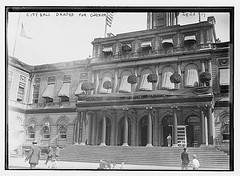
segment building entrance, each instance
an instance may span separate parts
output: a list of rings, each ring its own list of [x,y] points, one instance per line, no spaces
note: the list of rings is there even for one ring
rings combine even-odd
[[[173,134],[172,130],[173,130],[172,126],[173,128],[173,116],[169,115],[167,116],[165,116],[162,121],[163,129],[163,146],[168,146],[168,145],[167,137],[170,133],[171,137],[173,137],[172,133]]]
[[[139,142],[139,146],[146,146],[147,144],[147,131],[148,133],[147,129],[148,119],[147,121],[147,116],[146,116],[142,118],[140,122],[140,131],[139,129],[140,135],[139,134],[140,139]]]
[[[201,142],[201,133],[200,118],[197,116],[189,116],[186,120],[186,125],[187,125],[186,129],[187,135],[187,146],[190,147],[195,147],[200,146]]]

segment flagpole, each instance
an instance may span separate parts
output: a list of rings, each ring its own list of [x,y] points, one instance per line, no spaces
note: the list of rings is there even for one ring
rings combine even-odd
[[[13,51],[13,56],[14,58],[16,44],[18,33],[19,26],[20,20],[20,14],[19,12],[18,22],[16,30],[16,34],[15,39]]]
[[[107,17],[106,15],[105,22],[105,28],[104,37],[106,37],[107,29]]]

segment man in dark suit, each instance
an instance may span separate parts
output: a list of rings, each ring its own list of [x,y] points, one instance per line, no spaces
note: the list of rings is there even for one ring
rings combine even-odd
[[[28,155],[25,160],[25,162],[29,160],[30,168],[30,169],[34,169],[39,162],[41,150],[36,146],[37,142],[35,141],[31,143],[33,144],[33,145],[30,150]]]
[[[51,162],[54,154],[53,149],[51,146],[50,147],[49,145],[47,152],[47,158],[45,163],[47,166],[47,164],[50,159]]]
[[[187,150],[185,147],[184,150],[181,154],[182,166],[182,170],[188,170],[188,165],[190,161],[189,158],[189,153],[188,155]]]

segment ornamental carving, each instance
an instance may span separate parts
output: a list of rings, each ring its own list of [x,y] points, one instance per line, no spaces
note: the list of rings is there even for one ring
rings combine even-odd
[[[51,76],[49,77],[48,78],[48,83],[55,83],[55,76]]]
[[[228,66],[229,64],[229,60],[227,59],[220,59],[218,60],[219,62],[219,66]]]
[[[81,74],[80,72],[79,80],[87,80],[88,78],[88,73],[86,72],[82,72]]]
[[[63,80],[63,82],[71,82],[71,75],[64,75]]]

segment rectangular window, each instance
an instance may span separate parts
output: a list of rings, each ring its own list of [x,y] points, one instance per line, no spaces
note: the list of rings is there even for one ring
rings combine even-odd
[[[220,72],[219,79],[220,77],[219,81],[220,87],[220,92],[223,93],[227,93],[229,92],[230,76],[230,69],[228,68],[222,68],[218,71]]]
[[[18,90],[17,99],[18,102],[22,102],[23,101],[24,93],[24,88],[20,86],[19,86]]]
[[[20,76],[19,81],[19,85],[17,95],[17,101],[19,102],[23,102],[25,90],[26,82],[26,77],[21,75]]]
[[[55,87],[55,76],[51,76],[49,77],[48,78],[48,83],[46,88],[42,95],[43,98],[45,98],[47,104],[48,103],[53,102],[54,95],[55,89],[54,91]]]
[[[39,91],[40,85],[34,85],[33,89],[34,87],[33,94],[33,103],[38,103],[39,93]]]
[[[230,69],[229,68],[226,68],[218,70],[220,71],[220,86],[223,85],[229,85],[230,83]]]

